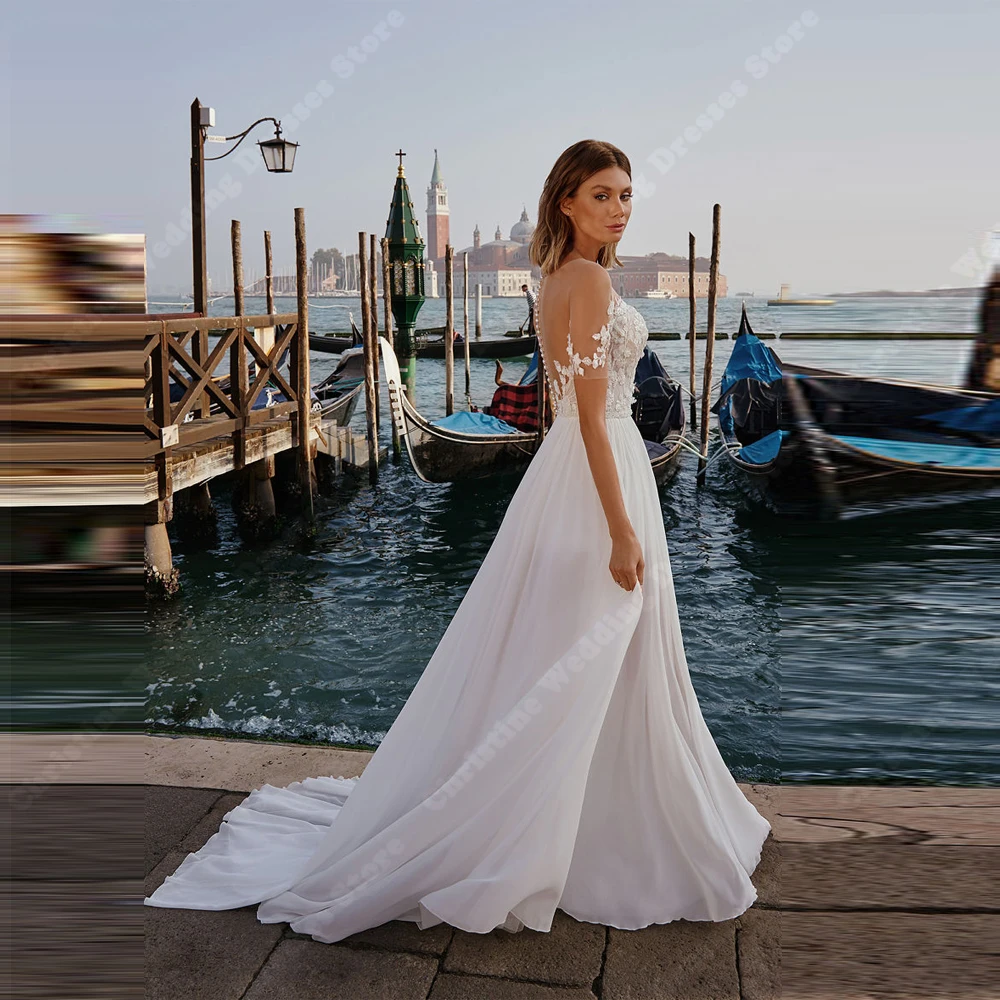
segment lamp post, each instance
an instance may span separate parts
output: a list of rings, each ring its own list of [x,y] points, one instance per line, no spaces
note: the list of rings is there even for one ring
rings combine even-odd
[[[223,137],[209,136],[207,140],[224,142],[238,140],[234,146],[219,156],[205,157],[204,150],[207,129],[214,126],[214,109],[204,106],[197,97],[191,105],[191,173],[193,264],[193,308],[195,313],[207,315],[207,281],[204,165],[206,161],[219,160],[233,152],[253,128],[265,121],[275,123],[275,135],[273,139],[258,142],[267,170],[274,173],[288,173],[292,171],[298,144],[282,138],[280,121],[270,117],[260,118],[242,132],[232,136]]]

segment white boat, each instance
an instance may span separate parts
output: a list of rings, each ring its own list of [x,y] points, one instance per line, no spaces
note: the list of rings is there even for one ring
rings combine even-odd
[[[676,293],[668,289],[657,288],[637,293],[639,297],[658,299],[668,299],[677,298]]]

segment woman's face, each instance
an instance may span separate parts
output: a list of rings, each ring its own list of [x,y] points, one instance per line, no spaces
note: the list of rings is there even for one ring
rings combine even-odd
[[[564,199],[561,204],[562,211],[570,217],[574,227],[576,247],[583,243],[597,245],[616,243],[621,239],[631,213],[631,178],[621,167],[613,166],[604,169],[588,177],[579,187],[573,197]]]

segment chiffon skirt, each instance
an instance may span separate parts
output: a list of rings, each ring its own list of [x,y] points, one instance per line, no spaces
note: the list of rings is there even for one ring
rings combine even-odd
[[[646,561],[643,585],[626,593],[609,573],[610,539],[576,416],[559,415],[521,480],[487,556],[401,712],[359,778],[315,777],[281,788],[264,785],[226,816],[219,831],[145,902],[154,906],[218,910],[260,903],[258,917],[329,943],[397,918],[428,928],[442,921],[468,931],[550,929],[556,907],[577,919],[629,930],[677,919],[723,921],[744,912],[757,897],[751,878],[770,827],[733,780],[703,719],[686,664],[658,493],[642,437],[631,418],[607,418],[625,503]]]

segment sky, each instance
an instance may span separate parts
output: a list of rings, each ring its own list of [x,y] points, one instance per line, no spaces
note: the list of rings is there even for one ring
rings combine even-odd
[[[4,212],[61,215],[67,224],[107,232],[146,233],[150,292],[190,290],[189,108],[195,97],[216,110],[216,135],[233,135],[264,115],[281,118],[286,137],[301,143],[293,174],[266,173],[255,142],[272,134],[259,125],[233,156],[206,166],[206,186],[218,200],[207,221],[209,269],[215,283],[231,284],[230,219],[241,220],[246,272],[263,270],[263,230],[272,230],[276,269],[294,268],[294,207],[305,208],[308,245],[357,252],[359,230],[383,236],[400,149],[424,236],[427,187],[437,147],[451,205],[451,241],[457,250],[469,245],[477,222],[488,241],[499,223],[505,237],[525,206],[533,222],[545,176],[562,150],[583,137],[613,142],[629,156],[637,197],[619,252],[686,254],[689,230],[703,255],[709,253],[713,203],[721,204],[721,262],[731,290],[775,294],[780,283],[791,283],[793,294],[961,286],[981,281],[990,232],[1000,228],[999,3],[995,0],[720,0],[684,4],[635,0],[604,2],[377,0],[275,3],[252,0],[177,0],[58,2],[36,0],[7,11],[2,170]]]

